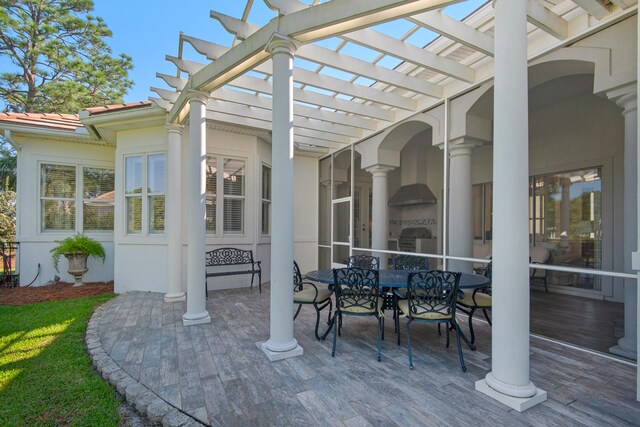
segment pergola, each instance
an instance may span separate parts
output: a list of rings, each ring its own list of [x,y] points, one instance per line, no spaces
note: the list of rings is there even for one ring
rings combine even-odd
[[[493,298],[492,371],[475,388],[521,411],[546,399],[546,392],[536,388],[529,379],[528,196],[526,192],[528,176],[527,62],[573,43],[596,31],[637,13],[637,0],[499,0],[483,4],[477,12],[459,22],[440,10],[461,0],[374,0],[362,1],[336,0],[307,4],[294,0],[264,0],[278,15],[261,27],[246,21],[255,2],[248,0],[241,19],[211,11],[211,15],[236,37],[231,48],[186,35],[180,35],[180,50],[186,42],[204,57],[201,63],[167,55],[178,71],[175,76],[157,74],[172,90],[152,88],[160,97],[151,100],[168,111],[169,137],[169,160],[179,158],[181,124],[189,122],[188,272],[186,325],[209,322],[202,283],[205,247],[204,220],[205,203],[206,121],[213,121],[272,132],[273,204],[271,283],[271,338],[261,346],[272,361],[303,353],[293,335],[291,269],[293,254],[293,208],[292,187],[294,150],[319,156],[375,136],[396,123],[445,103],[444,146],[447,159],[447,100],[489,81],[494,80],[494,123],[493,138],[494,173]],[[421,48],[408,41],[413,34],[426,28],[440,36]],[[637,107],[632,122],[627,124],[628,136],[637,142]],[[395,20],[405,31],[398,36],[381,24]],[[386,234],[374,232],[373,249],[382,249]],[[169,248],[179,248],[178,238],[169,230]],[[384,214],[374,210],[373,224],[385,222]],[[366,52],[367,60],[346,53]],[[168,208],[168,218],[180,215]],[[638,256],[633,269],[640,269]]]

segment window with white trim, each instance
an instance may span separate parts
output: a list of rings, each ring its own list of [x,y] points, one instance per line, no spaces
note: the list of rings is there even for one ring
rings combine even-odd
[[[58,231],[59,232],[112,231],[114,222],[114,169],[106,168],[46,163],[40,163],[40,229],[44,232]]]
[[[271,167],[263,164],[262,167],[262,193],[261,216],[261,235],[270,235],[271,213],[271,190],[272,186],[271,173]]]
[[[166,182],[166,156],[162,153],[141,155],[125,156],[125,198],[126,230],[127,234],[163,234],[165,229],[165,204]]]
[[[242,159],[230,158],[212,155],[207,157],[206,178],[206,229],[209,234],[236,235],[244,235],[246,178],[246,161]],[[223,174],[217,173],[221,167]]]

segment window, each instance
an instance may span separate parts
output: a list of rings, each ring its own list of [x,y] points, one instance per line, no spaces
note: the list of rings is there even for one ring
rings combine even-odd
[[[223,235],[240,235],[244,233],[245,188],[246,170],[245,160],[227,158],[220,156],[211,156],[207,157],[206,180],[206,229],[208,233],[218,234],[221,229]],[[217,172],[221,166],[223,170],[222,175]],[[217,203],[220,198],[222,203]],[[222,194],[218,193],[222,188]]]
[[[75,231],[75,226],[76,206],[75,202],[76,196],[76,167],[67,165],[41,164],[41,184],[40,188],[41,206],[41,229],[44,231]]]
[[[163,234],[165,227],[165,202],[166,180],[166,163],[164,154],[125,156],[125,197],[126,229],[128,234]]]
[[[96,231],[113,231],[114,219],[114,169],[43,163],[40,166],[40,214],[42,231],[68,231],[73,232]]]
[[[113,230],[114,220],[114,170],[110,169],[83,167],[83,231],[92,231]]]
[[[272,186],[271,177],[271,168],[266,165],[262,165],[262,200],[261,231],[261,235],[270,235],[271,209],[271,190]]]

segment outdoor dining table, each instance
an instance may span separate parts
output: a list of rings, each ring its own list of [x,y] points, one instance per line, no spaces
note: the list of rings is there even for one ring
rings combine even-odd
[[[383,269],[379,271],[379,287],[384,288],[397,289],[406,288],[409,274],[417,271],[407,270],[391,270]],[[486,287],[491,281],[486,277],[481,275],[468,273],[461,273],[459,284],[461,290],[468,290]],[[333,284],[334,278],[332,269],[321,269],[308,272],[303,276],[308,280],[329,284]],[[471,349],[475,351],[476,347],[469,341],[465,335],[461,331],[461,337]]]
[[[383,269],[379,271],[379,286],[383,288],[406,288],[409,274],[416,271],[406,270],[389,270]],[[465,273],[461,273],[459,285],[460,289],[473,289],[486,287],[489,283],[489,279],[487,277],[475,274]],[[313,270],[305,274],[306,279],[322,283],[332,284],[334,279],[332,269]]]

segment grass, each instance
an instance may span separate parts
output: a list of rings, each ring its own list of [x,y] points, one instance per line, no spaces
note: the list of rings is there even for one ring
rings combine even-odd
[[[117,426],[119,422],[118,410],[121,401],[115,391],[93,371],[84,343],[84,337],[88,319],[96,306],[110,299],[113,295],[102,295],[92,297],[11,307],[0,305],[0,426],[66,425]]]

